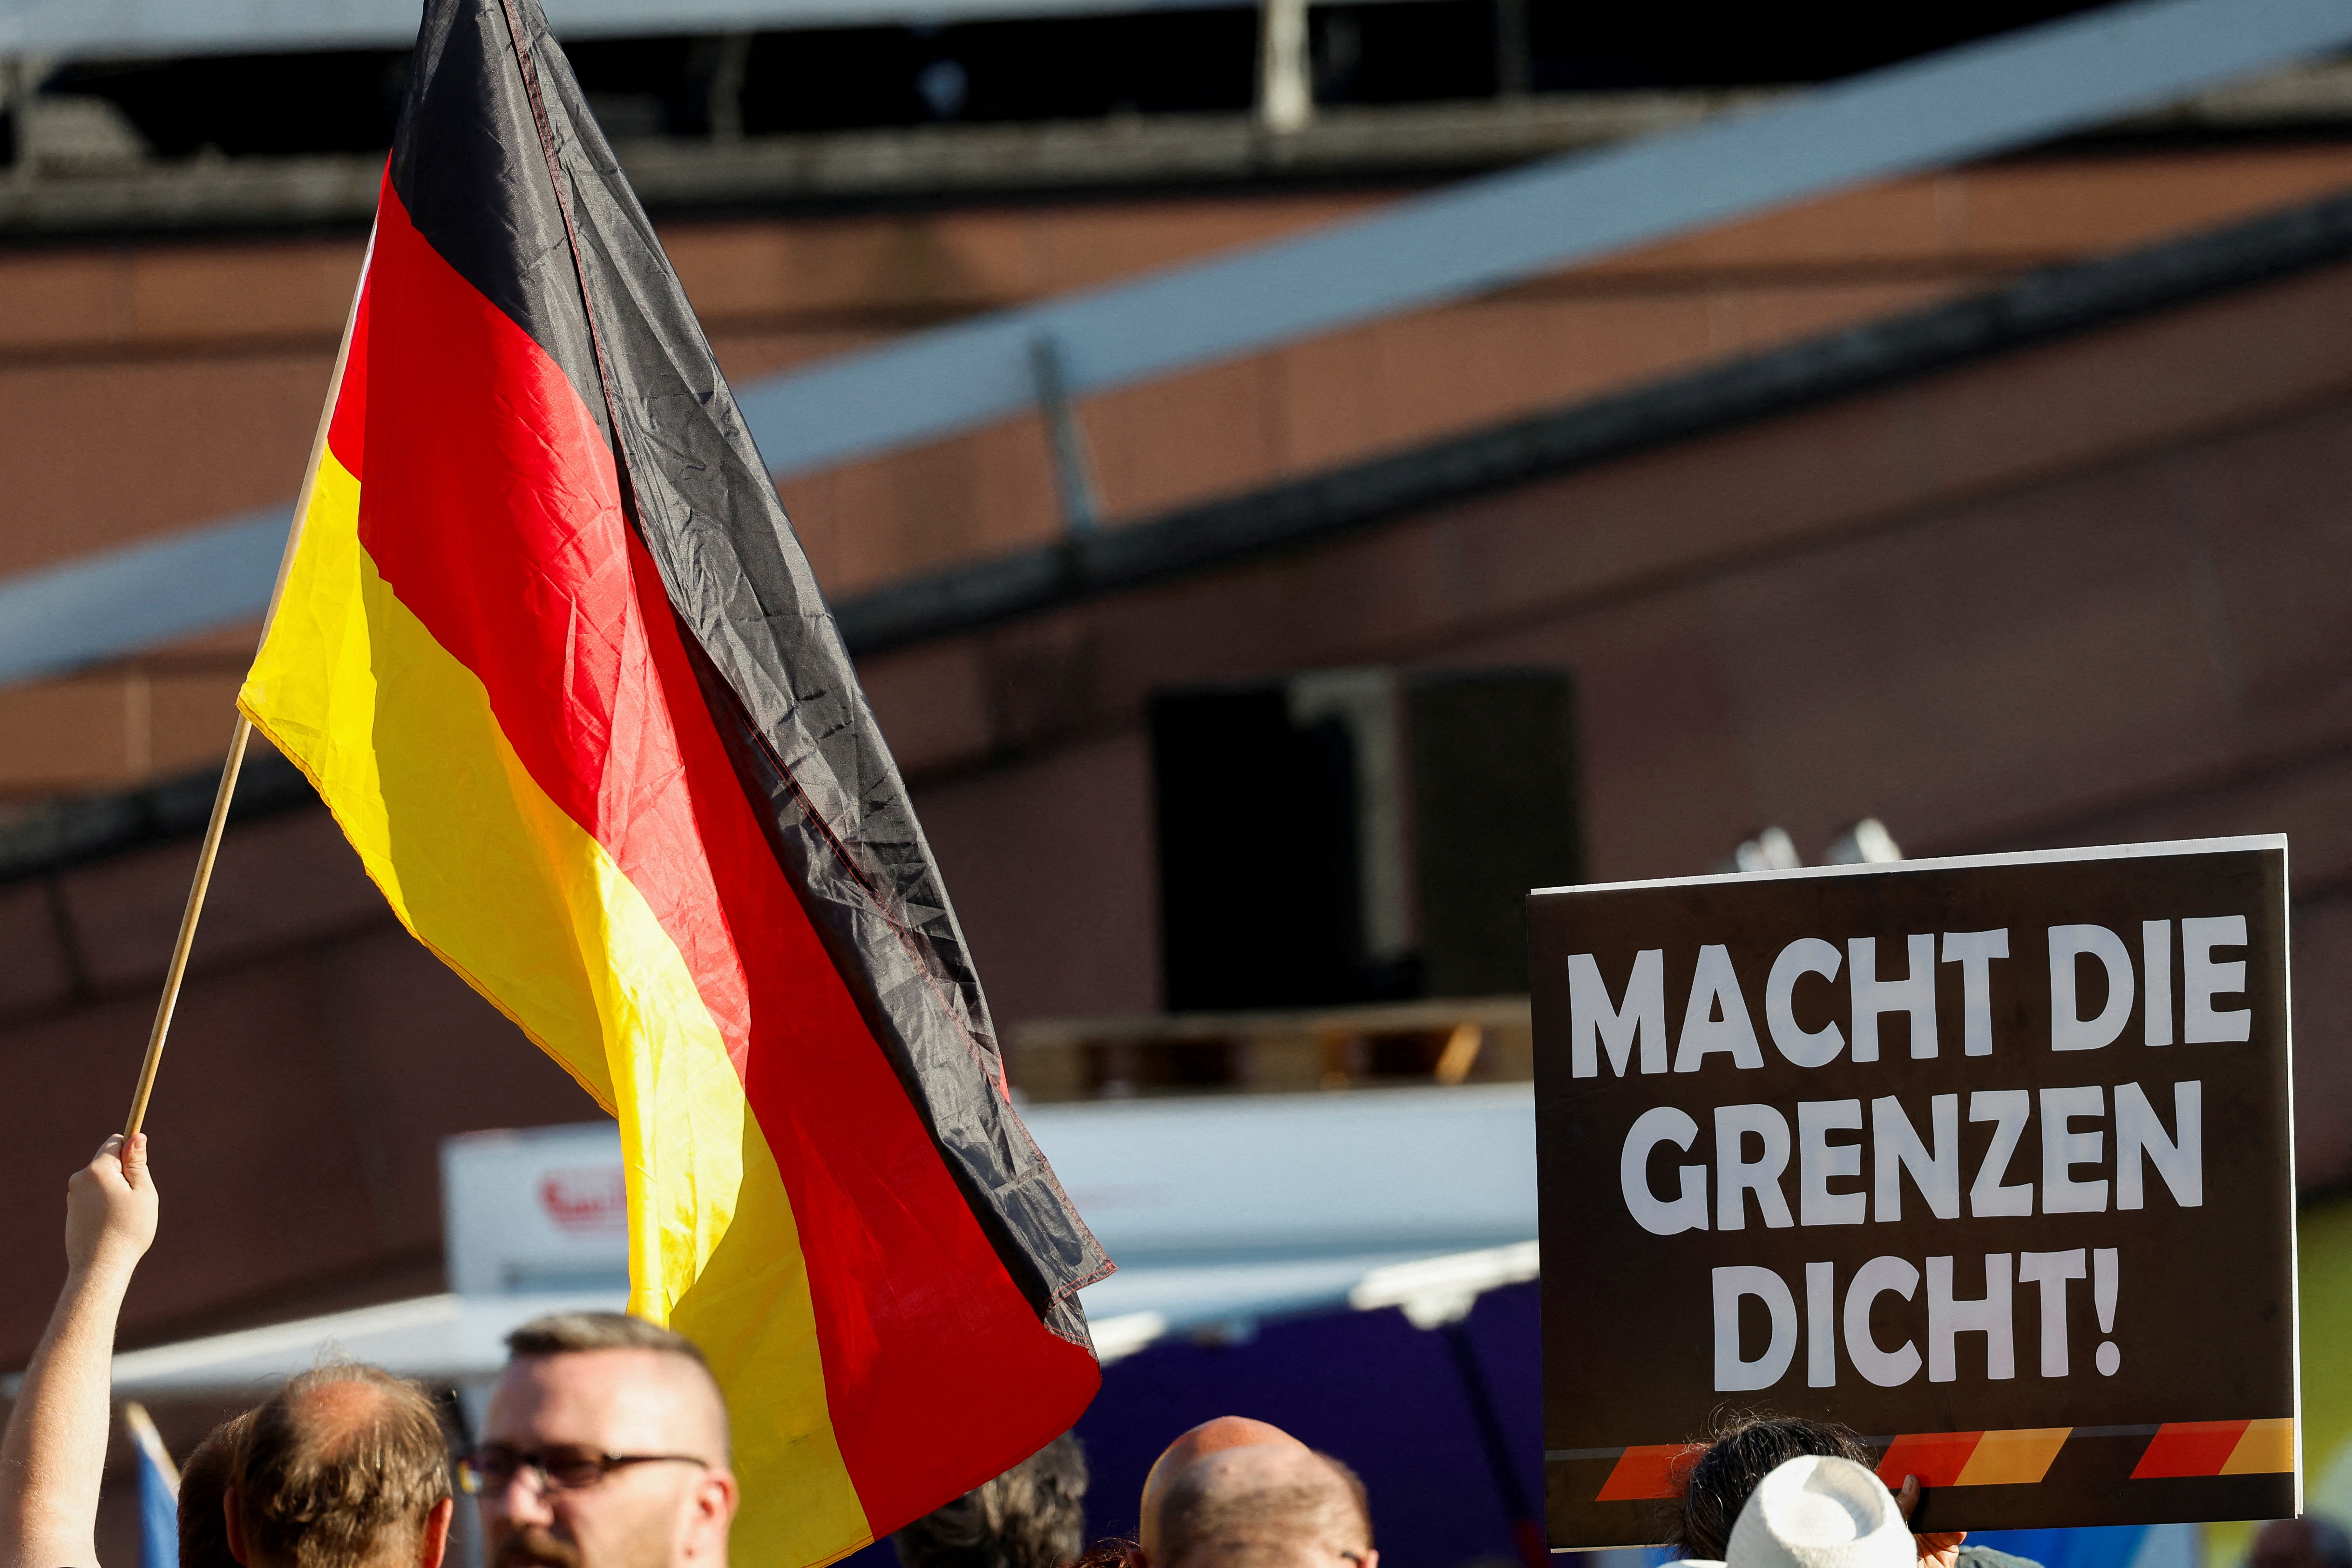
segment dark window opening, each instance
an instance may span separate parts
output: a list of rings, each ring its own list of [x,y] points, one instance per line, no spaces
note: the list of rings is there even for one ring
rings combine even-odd
[[[743,47],[719,36],[580,39],[566,47],[593,109],[614,137],[705,138],[735,128],[751,135],[920,125],[946,121],[1000,122],[1248,110],[1255,96],[1258,16],[1246,7],[758,33]],[[1800,11],[1713,3],[1626,8],[1526,0],[1529,79],[1537,91],[1733,87],[1826,80],[2088,8],[2078,0],[1987,0],[1967,6]],[[158,157],[367,153],[388,147],[407,67],[407,50],[348,50],[69,64],[50,76],[43,91],[110,100]],[[1392,0],[1314,7],[1310,40],[1318,100],[1326,105],[1387,105],[1481,99],[1497,90],[1498,0]],[[715,99],[740,88],[739,120]]]
[[[1527,987],[1522,903],[1529,889],[1574,883],[1582,875],[1571,687],[1566,672],[1542,669],[1417,674],[1362,669],[1306,673],[1280,682],[1160,693],[1151,707],[1164,998],[1171,1012],[1301,1008],[1428,997],[1469,998],[1520,993]],[[1425,1077],[1445,1041],[1407,1034],[1360,1042],[1349,1072]]]

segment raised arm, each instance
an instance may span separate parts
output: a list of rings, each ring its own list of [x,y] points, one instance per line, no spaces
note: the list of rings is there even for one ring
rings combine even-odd
[[[111,1416],[110,1361],[118,1315],[136,1264],[154,1238],[158,1208],[156,1189],[147,1168],[146,1137],[142,1133],[126,1149],[121,1136],[110,1137],[68,1184],[66,1241],[68,1273],[52,1318],[28,1365],[0,1444],[0,1568],[96,1568],[95,1524]]]

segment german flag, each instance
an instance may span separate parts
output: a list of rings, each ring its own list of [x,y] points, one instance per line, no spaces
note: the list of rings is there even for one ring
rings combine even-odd
[[[621,1123],[631,1208],[631,1309],[702,1344],[731,1396],[743,1496],[737,1550],[758,1563],[815,1565],[851,1552],[1023,1459],[1073,1423],[1099,1383],[1077,1290],[1110,1269],[1011,1106],[984,1001],[932,857],[776,493],[683,293],[534,0],[428,0],[363,278],[268,631],[239,700],[245,714],[311,778],[403,923],[572,1075]]]

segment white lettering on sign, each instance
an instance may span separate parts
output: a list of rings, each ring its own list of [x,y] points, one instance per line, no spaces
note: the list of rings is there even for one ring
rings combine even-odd
[[[1627,1138],[1621,1154],[1621,1188],[1630,1214],[1646,1230],[1664,1237],[1707,1227],[1706,1167],[1703,1163],[1680,1166],[1680,1195],[1672,1201],[1658,1199],[1649,1183],[1648,1167],[1653,1150],[1668,1142],[1686,1151],[1699,1135],[1699,1125],[1685,1112],[1672,1107],[1657,1107],[1644,1112],[1635,1122]]]
[[[2128,951],[2116,932],[2097,925],[2075,924],[2050,927],[2048,935],[2052,1050],[2063,1051],[2103,1048],[2121,1035],[2134,999],[2135,983]],[[2106,996],[2105,1006],[2095,1018],[2080,1017],[2078,984],[2082,959],[2095,959],[2104,969]]]
[[[1714,1269],[1716,1388],[1727,1393],[1769,1388],[1790,1371],[1801,1341],[1808,1387],[1834,1387],[1842,1345],[1846,1366],[1877,1387],[1900,1386],[1925,1372],[1930,1383],[1956,1382],[1976,1361],[1963,1351],[1966,1336],[1982,1335],[1982,1376],[1998,1382],[2016,1376],[2015,1286],[2034,1285],[2040,1376],[2072,1376],[2068,1335],[2078,1301],[2069,1284],[2089,1279],[2100,1333],[2113,1331],[2119,1272],[2114,1247],[1983,1254],[1979,1293],[1963,1295],[1958,1257],[1874,1258],[1855,1269],[1840,1298],[1832,1262],[1805,1263],[1801,1322],[1790,1280],[1761,1266]],[[1780,1110],[1761,1103],[1717,1108],[1713,1160],[1679,1165],[1678,1196],[1660,1199],[1647,1179],[1651,1152],[1664,1142],[1692,1152],[1704,1131],[1698,1121],[1677,1108],[1657,1107],[1640,1117],[1623,1149],[1622,1177],[1629,1209],[1644,1228],[1664,1236],[1708,1227],[1707,1178],[1713,1169],[1715,1229],[1744,1229],[1750,1198],[1767,1227],[1900,1222],[1906,1177],[1938,1220],[1960,1217],[1959,1096],[1941,1093],[1928,1100],[1927,1139],[1895,1096],[1873,1100],[1866,1121],[1859,1100],[1798,1102],[1795,1138]],[[1972,1216],[2094,1214],[2142,1206],[2158,1185],[2182,1209],[2203,1205],[2200,1080],[2174,1083],[2169,1131],[2141,1084],[1974,1091],[1969,1120],[1994,1123],[1990,1146],[1969,1192]],[[1885,1295],[1918,1302],[1924,1280],[1924,1321],[1890,1347],[1874,1331],[1874,1313]],[[1772,1327],[1761,1353],[1746,1355],[1739,1303],[1761,1301]],[[2008,1181],[2014,1156],[2040,1120],[2040,1180]],[[2103,1340],[2095,1359],[2100,1375],[2114,1376],[2121,1363],[2114,1342]],[[1793,1153],[1800,1198],[1793,1215],[1783,1188]],[[1862,1177],[1866,1129],[1872,1192],[1841,1186]],[[2111,1104],[2115,1127],[2112,1160],[2104,1127]]]
[[[2028,1089],[1975,1090],[1970,1095],[1969,1121],[1995,1121],[1993,1137],[1969,1193],[1970,1214],[1976,1217],[2029,1216],[2033,1211],[2033,1194],[2031,1183],[2005,1184],[2003,1179],[2032,1114],[2032,1097]]]
[[[1692,1152],[1705,1131],[1697,1118],[1676,1107],[1654,1107],[1636,1118],[1621,1149],[1621,1189],[1629,1213],[1643,1229],[1661,1236],[1710,1228],[1730,1232],[1747,1227],[1749,1202],[1767,1228],[1900,1223],[1906,1178],[1937,1220],[1961,1217],[1960,1097],[1950,1093],[1929,1097],[1927,1138],[1896,1096],[1874,1099],[1866,1119],[1860,1100],[1798,1101],[1795,1133],[1780,1109],[1761,1102],[1720,1106],[1712,1112],[1713,1149],[1677,1167],[1675,1196],[1663,1196],[1653,1184],[1650,1163],[1661,1144]],[[1977,1090],[1969,1095],[1969,1121],[1994,1125],[1967,1197],[1971,1217],[2098,1213],[2144,1206],[2150,1167],[2177,1207],[2203,1205],[2200,1080],[2174,1083],[2170,1131],[2139,1083],[2125,1083],[2113,1089],[2113,1157],[2104,1127],[2111,1097],[2103,1086]],[[2038,1118],[2041,1159],[2018,1158]],[[1792,1159],[1797,1168],[1794,1209],[1786,1185]]]
[[[1716,1053],[1728,1054],[1739,1068],[1761,1068],[1763,1062],[1755,1032],[1728,950],[1720,944],[1701,947],[1675,1059],[1675,1071],[1684,1073],[1699,1071],[1706,1056]]]
[[[1878,938],[1801,936],[1783,945],[1765,970],[1762,1037],[1759,1035],[1740,979],[1742,965],[1726,944],[1706,944],[1695,951],[1678,1029],[1670,1037],[1666,951],[1648,948],[1635,954],[1621,992],[1613,992],[1594,952],[1567,955],[1571,1077],[1599,1077],[1604,1062],[1613,1075],[1700,1072],[1725,1058],[1738,1070],[1762,1068],[1761,1037],[1792,1065],[1818,1070],[1846,1056],[1858,1064],[1880,1061],[1880,1021],[1890,1014],[1905,1018],[1909,1058],[1937,1058],[1938,981],[1945,965],[1957,969],[1962,1053],[1972,1058],[1996,1054],[2000,964],[2011,959],[2011,931],[2001,929],[1939,933],[1927,933],[1906,935],[1905,973],[1881,973]],[[2121,1037],[2137,1004],[2146,1046],[2241,1042],[2252,1038],[2252,1010],[2216,1004],[2245,990],[2246,960],[2218,960],[2216,951],[2247,946],[2248,920],[2231,915],[2142,921],[2139,963],[2120,934],[2096,923],[2056,923],[2044,931],[2052,1051],[2103,1049]],[[2173,927],[2179,929],[2179,1029],[2174,1024]],[[2084,1016],[2084,1003],[2101,997],[2095,1016]],[[1842,993],[1845,1002],[1843,1028],[1834,1005]]]
[[[1716,1267],[1712,1273],[1716,1390],[1730,1393],[1770,1388],[1789,1369],[1799,1341],[1798,1318],[1793,1297],[1786,1282],[1773,1270],[1757,1266]],[[1761,1354],[1752,1361],[1741,1359],[1740,1302],[1748,1296],[1763,1300],[1769,1315],[1769,1341]]]
[[[1805,1270],[1807,1300],[1806,1342],[1808,1356],[1808,1385],[1811,1387],[1834,1387],[1836,1370],[1836,1349],[1834,1265],[1826,1261],[1807,1263]]]
[[[1876,1387],[1898,1387],[1925,1373],[1931,1383],[2016,1378],[2017,1285],[2035,1285],[2038,1294],[2026,1320],[2036,1339],[2038,1374],[2046,1379],[2074,1375],[2069,1347],[2080,1300],[2067,1286],[2090,1275],[2096,1323],[2085,1317],[2079,1326],[2103,1335],[2113,1331],[2120,1267],[2116,1248],[2074,1248],[2053,1251],[1928,1257],[1921,1266],[1900,1257],[1874,1257],[1854,1269],[1840,1300],[1833,1262],[1803,1264],[1805,1310],[1801,1320],[1791,1285],[1772,1268],[1752,1265],[1716,1267],[1712,1272],[1714,1387],[1719,1392],[1753,1392],[1772,1387],[1789,1373],[1802,1347],[1807,1387],[1835,1387],[1842,1348],[1845,1366]],[[1743,1302],[1761,1302],[1769,1332],[1759,1352],[1750,1357],[1752,1312],[1743,1319]],[[2100,1376],[2114,1376],[2121,1360],[2112,1342],[2102,1342],[2095,1359]],[[1901,1339],[1882,1343],[1880,1326],[1899,1319]],[[1981,1360],[1964,1340],[1981,1335]],[[1881,1313],[1881,1303],[1890,1295],[1902,1304]],[[1960,1293],[1980,1279],[1979,1294]]]
[[[2002,929],[1976,931],[1943,933],[1942,962],[1959,964],[1963,980],[1963,1055],[1986,1057],[1993,1052],[1990,961],[2009,958],[2008,930]]]
[[[1776,1109],[1764,1103],[1718,1107],[1715,1113],[1717,1145],[1717,1229],[1729,1231],[1745,1227],[1746,1194],[1754,1193],[1763,1223],[1770,1228],[1786,1228],[1795,1224],[1780,1184],[1790,1160],[1790,1142],[1787,1121]],[[1748,1161],[1743,1152],[1745,1142],[1752,1134],[1761,1146],[1757,1160]]]
[[[2168,1046],[2173,1042],[2171,971],[2171,921],[2142,921],[2142,975],[2144,994],[2143,1013],[2143,1044],[2152,1047]]]
[[[1916,1376],[1923,1361],[1915,1344],[1907,1339],[1892,1352],[1881,1349],[1872,1332],[1872,1311],[1880,1295],[1892,1292],[1908,1301],[1914,1298],[1920,1281],[1919,1270],[1906,1259],[1890,1257],[1874,1258],[1857,1269],[1846,1293],[1843,1320],[1845,1345],[1850,1361],[1865,1380],[1878,1386],[1898,1386]]]
[[[1775,961],[1767,981],[1766,1005],[1768,1029],[1777,1049],[1792,1064],[1806,1068],[1824,1067],[1844,1050],[1846,1041],[1833,1020],[1817,1030],[1805,1031],[1793,1015],[1796,981],[1811,973],[1834,982],[1843,959],[1835,945],[1818,938],[1805,937],[1787,944]]]
[[[2011,1331],[2011,1254],[2002,1253],[1984,1255],[1984,1296],[1962,1300],[1955,1296],[1953,1257],[1932,1257],[1927,1259],[1928,1328],[1928,1376],[1930,1382],[1953,1382],[1958,1375],[1958,1337],[1964,1332],[1985,1335],[1986,1375],[1990,1380],[2006,1380],[2014,1377],[2013,1337]]]
[[[2218,946],[2246,947],[2248,941],[2245,917],[2234,916],[2182,920],[2183,1039],[2187,1044],[2242,1042],[2251,1038],[2252,1014],[2248,1009],[2217,1010],[2212,1004],[2216,995],[2244,991],[2246,966],[2242,960],[2224,963],[2212,961],[2212,949]]]
[[[1830,1142],[1832,1131],[1860,1131],[1864,1126],[1862,1102],[1857,1099],[1830,1101],[1805,1101],[1799,1104],[1800,1209],[1802,1225],[1859,1225],[1866,1222],[1869,1196],[1864,1190],[1832,1191],[1829,1184],[1834,1179],[1860,1177],[1862,1167],[1862,1142]]]
[[[2076,1182],[2070,1173],[2074,1167],[2100,1162],[2105,1134],[2096,1131],[2077,1132],[2070,1126],[2075,1119],[2104,1118],[2105,1107],[2104,1089],[2095,1085],[2077,1088],[2042,1088],[2039,1093],[2043,1150],[2042,1210],[2045,1214],[2105,1212],[2107,1206],[2107,1181]]]
[[[1958,1094],[1947,1093],[1930,1098],[1933,1149],[1923,1143],[1895,1097],[1883,1097],[1873,1100],[1875,1218],[1882,1223],[1898,1222],[1901,1217],[1901,1175],[1906,1171],[1934,1215],[1947,1220],[1958,1217],[1960,1200],[1960,1167]]]
[[[2137,1209],[2143,1207],[2142,1158],[2155,1166],[2179,1207],[2200,1207],[2203,1201],[2201,1153],[2201,1083],[2189,1080],[2174,1085],[2175,1133],[2168,1138],[2150,1102],[2137,1082],[2119,1085],[2116,1089],[2116,1208]]]
[[[1613,1005],[1592,953],[1580,953],[1569,956],[1572,1077],[1597,1077],[1599,1054],[1596,1037],[1616,1076],[1622,1077],[1632,1070],[1638,1038],[1640,1071],[1657,1074],[1666,1070],[1667,1058],[1663,949],[1638,952],[1627,981],[1622,1005]]]
[[[1853,1059],[1858,1063],[1878,1060],[1878,1023],[1881,1014],[1895,1012],[1909,1015],[1909,1057],[1921,1059],[1937,1057],[1935,937],[1917,933],[1907,938],[1908,974],[1900,981],[1877,977],[1874,938],[1849,939],[1849,982],[1852,997]]]
[[[2068,1281],[2086,1278],[2086,1250],[2079,1247],[2069,1250],[2050,1252],[2023,1252],[2018,1255],[2018,1282],[2038,1283],[2041,1289],[2041,1374],[2045,1377],[2067,1377],[2070,1366],[2066,1330]]]

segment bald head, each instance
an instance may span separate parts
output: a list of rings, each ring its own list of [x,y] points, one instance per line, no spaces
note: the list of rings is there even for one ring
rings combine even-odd
[[[1271,1425],[1240,1417],[1220,1417],[1183,1434],[1163,1453],[1147,1479],[1140,1509],[1140,1545],[1152,1568],[1377,1568],[1361,1486],[1346,1468]]]
[[[419,1387],[372,1365],[341,1363],[299,1374],[248,1417],[229,1458],[228,1491],[236,1501],[225,1522],[230,1552],[251,1568],[383,1568],[405,1563],[437,1568],[449,1501],[447,1444],[437,1409]]]
[[[1152,1548],[1158,1509],[1172,1481],[1196,1461],[1214,1453],[1248,1447],[1286,1447],[1306,1452],[1306,1446],[1281,1429],[1266,1423],[1241,1416],[1219,1416],[1184,1432],[1165,1449],[1147,1476],[1140,1506],[1142,1542],[1149,1552]]]

